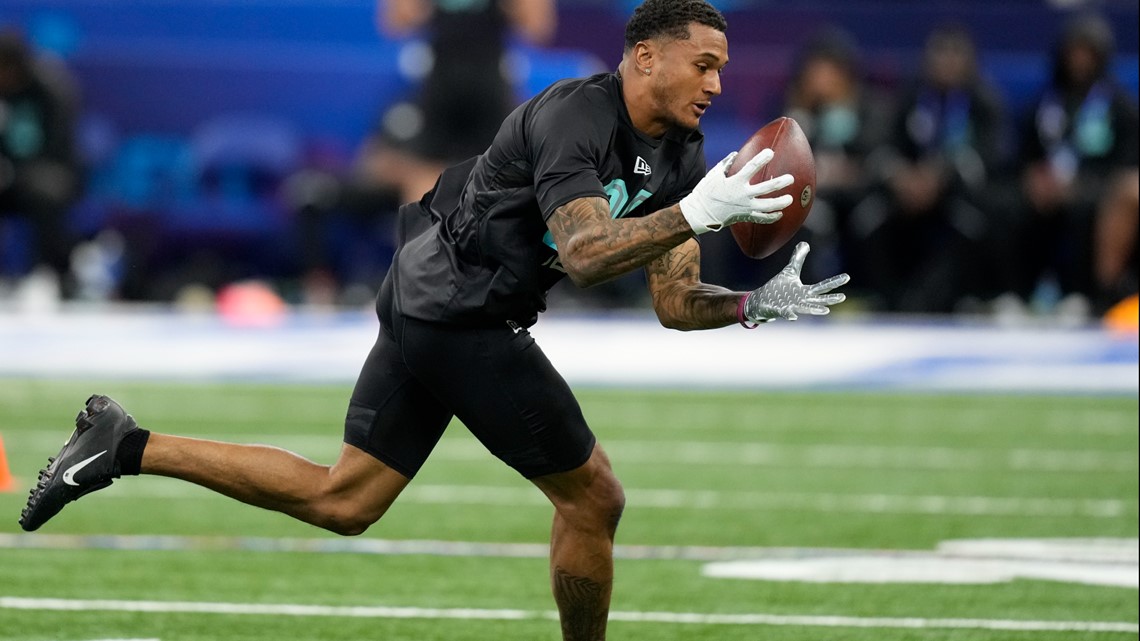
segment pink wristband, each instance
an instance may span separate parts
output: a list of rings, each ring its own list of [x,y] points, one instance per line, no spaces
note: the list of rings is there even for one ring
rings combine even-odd
[[[754,329],[758,327],[760,323],[751,323],[745,318],[744,313],[745,305],[749,294],[744,294],[739,301],[737,309],[737,317],[739,324],[747,329]]]

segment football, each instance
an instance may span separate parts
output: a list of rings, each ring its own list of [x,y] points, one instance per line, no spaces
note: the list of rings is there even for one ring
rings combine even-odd
[[[744,143],[725,174],[732,175],[763,149],[772,148],[774,158],[749,181],[756,184],[784,174],[792,174],[794,181],[791,186],[764,197],[774,197],[787,193],[793,196],[792,204],[784,210],[782,218],[771,224],[743,222],[731,226],[732,235],[744,253],[752,258],[761,259],[771,255],[788,242],[801,227],[809,213],[815,198],[815,163],[810,144],[798,123],[790,117],[779,117],[761,128]]]

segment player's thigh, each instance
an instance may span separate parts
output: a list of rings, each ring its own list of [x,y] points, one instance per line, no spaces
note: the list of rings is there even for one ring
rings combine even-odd
[[[346,444],[371,456],[409,479],[414,477],[442,435],[452,417],[452,412],[420,381],[407,368],[399,346],[388,329],[383,328],[362,369],[353,392],[346,417],[344,439]]]
[[[440,399],[491,452],[528,479],[574,469],[585,463],[593,450],[595,439],[569,386],[526,330],[514,331],[505,324],[501,327],[474,329],[458,328],[422,323],[408,319],[402,339],[407,362],[418,378],[427,383]]]

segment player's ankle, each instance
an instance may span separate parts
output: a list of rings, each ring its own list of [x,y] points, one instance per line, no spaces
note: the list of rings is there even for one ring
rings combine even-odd
[[[143,452],[150,436],[150,431],[140,428],[130,431],[124,435],[115,456],[119,465],[119,473],[124,476],[140,474]]]

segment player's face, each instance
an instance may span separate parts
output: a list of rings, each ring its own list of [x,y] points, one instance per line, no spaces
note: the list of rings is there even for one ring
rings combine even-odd
[[[652,73],[656,76],[652,92],[658,119],[668,124],[690,129],[695,129],[714,98],[721,93],[721,71],[728,62],[726,34],[711,27],[694,23],[689,26],[690,37],[686,39],[670,40],[663,43],[655,56]]]

